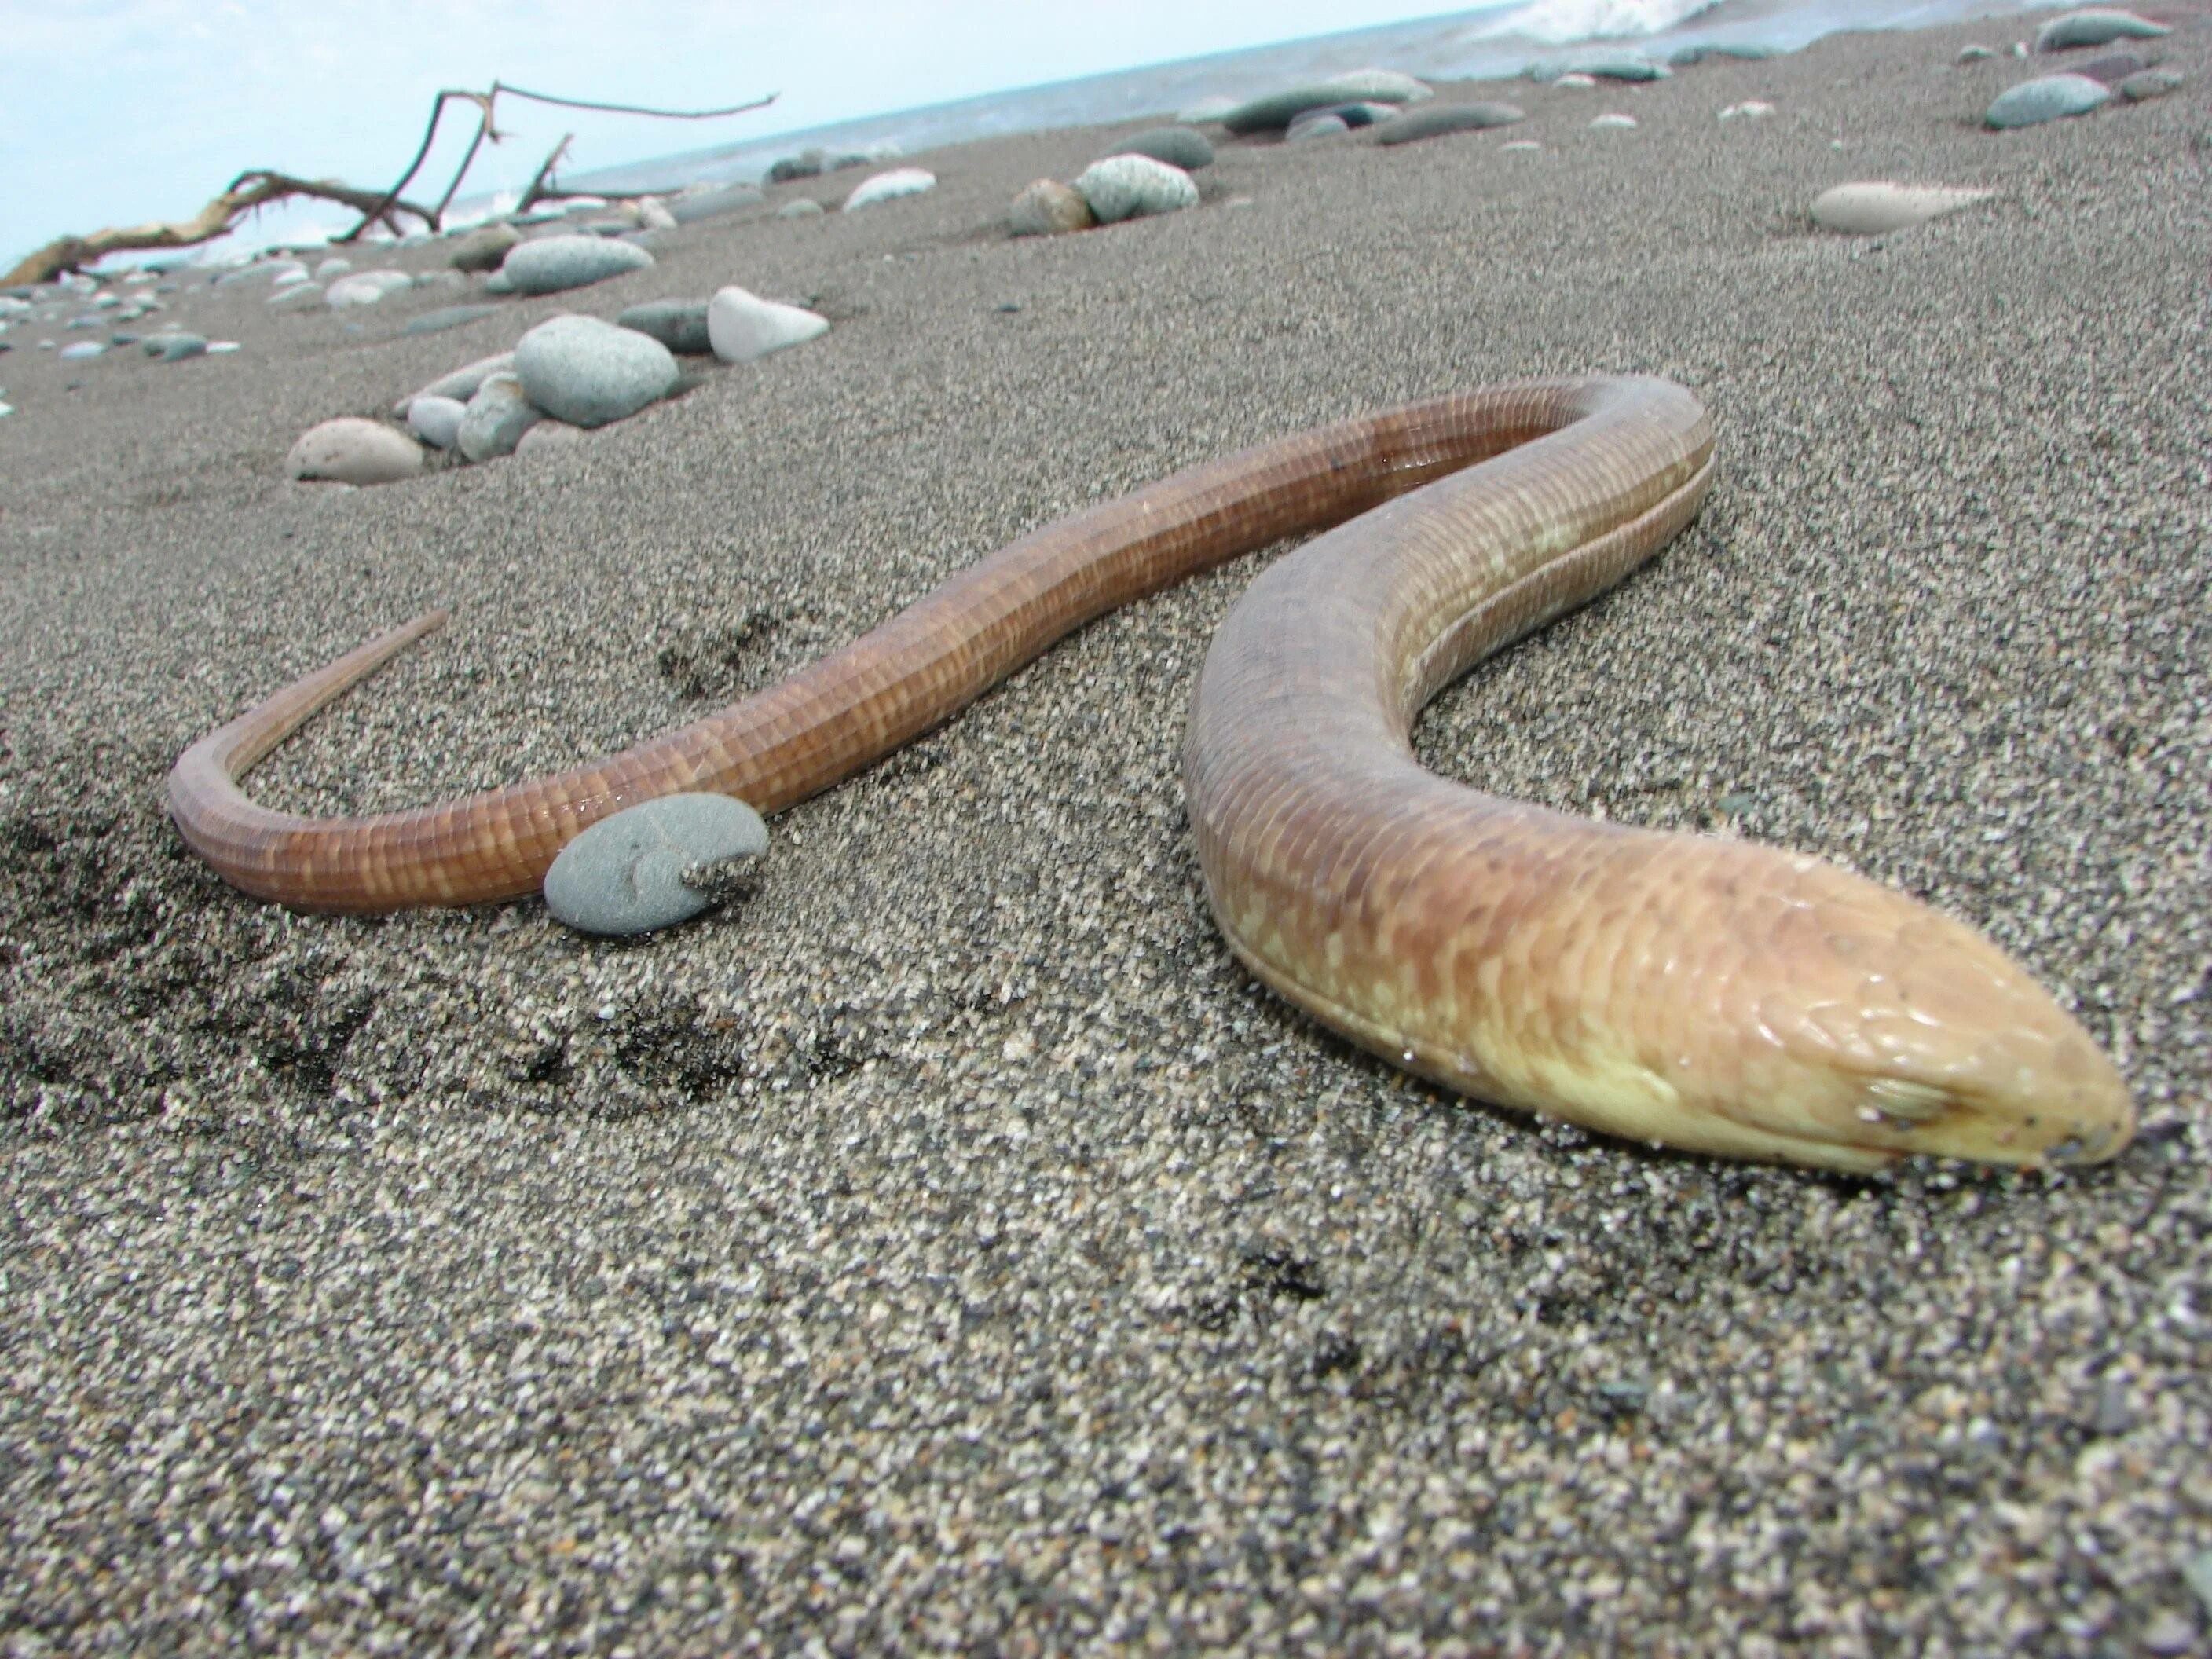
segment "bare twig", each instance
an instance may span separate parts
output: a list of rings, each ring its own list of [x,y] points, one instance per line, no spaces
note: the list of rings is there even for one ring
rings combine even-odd
[[[230,231],[243,216],[276,201],[298,195],[328,200],[369,215],[368,223],[404,211],[431,227],[436,222],[431,211],[393,196],[383,197],[329,180],[307,180],[270,170],[254,169],[243,173],[190,219],[101,230],[86,236],[63,236],[26,258],[0,281],[0,287],[40,283],[98,262],[110,253],[193,246]]]
[[[480,112],[480,125],[459,169],[440,200],[430,228],[441,228],[442,216],[484,142],[499,143],[502,136],[495,126],[495,104],[501,94],[568,108],[687,120],[714,118],[755,111],[774,103],[778,94],[726,108],[703,111],[679,111],[562,98],[516,88],[495,81],[487,93],[450,88],[438,93],[428,126],[416,155],[377,211],[366,213],[362,221],[337,240],[354,241],[398,201],[428,156],[447,102],[455,99],[477,104]],[[545,168],[532,186],[543,182]]]
[[[551,176],[565,154],[574,136],[572,132],[564,136],[543,162],[518,201],[515,211],[526,212],[538,200],[549,196],[564,194],[552,185]]]

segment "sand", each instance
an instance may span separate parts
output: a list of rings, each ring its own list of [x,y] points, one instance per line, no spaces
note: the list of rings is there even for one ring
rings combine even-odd
[[[1072,237],[1011,242],[994,225],[1023,183],[1075,173],[1113,134],[1066,131],[934,153],[935,192],[847,217],[708,221],[663,239],[659,268],[426,338],[398,333],[435,291],[344,317],[271,315],[253,286],[183,293],[169,315],[245,349],[213,361],[57,362],[19,325],[0,364],[0,1652],[603,1652],[1215,1650],[1441,1653],[2188,1651],[2212,1618],[2212,1296],[2207,1293],[2208,441],[2206,18],[2196,13],[2163,47],[2191,87],[2154,103],[2002,136],[1972,120],[2027,65],[1952,61],[2004,27],[1836,38],[1785,62],[1706,64],[1647,88],[1515,89],[1525,125],[1388,150],[1358,139],[1224,145],[1197,211]],[[1422,726],[1425,757],[1468,783],[1586,814],[1771,841],[1855,866],[1976,922],[2035,969],[2124,1065],[2144,1129],[2117,1164],[2060,1176],[1922,1168],[1862,1182],[1649,1152],[1447,1097],[1321,1034],[1235,967],[1202,909],[1176,773],[1186,698],[1206,641],[1258,556],[1093,626],[894,762],[781,818],[757,896],[699,926],[628,945],[570,936],[532,902],[368,921],[295,916],[234,895],[183,849],[158,803],[176,752],[276,685],[422,607],[453,605],[453,625],[299,737],[253,779],[262,800],[310,812],[403,805],[588,758],[776,679],[1026,528],[1247,442],[1420,395],[1533,373],[1669,374],[1714,410],[1725,476],[1698,524],[1644,574],[1448,692]],[[360,492],[289,483],[284,452],[316,420],[368,413],[552,313],[707,293],[729,281],[823,310],[834,331],[559,452]],[[1879,177],[1996,189],[1992,204],[1878,242],[1814,233],[1805,209],[1829,185]],[[842,196],[857,173],[774,191]]]

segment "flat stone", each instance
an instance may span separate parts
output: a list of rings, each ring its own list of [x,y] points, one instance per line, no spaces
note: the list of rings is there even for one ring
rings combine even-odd
[[[423,463],[423,448],[412,437],[378,421],[349,416],[326,421],[309,429],[296,441],[287,457],[287,475],[295,479],[327,481],[357,485],[373,485],[400,481],[420,474]]]
[[[2121,9],[2090,9],[2073,12],[2045,22],[2039,30],[2034,43],[2039,52],[2101,46],[2120,39],[2156,39],[2171,33],[2170,28]]]
[[[617,324],[653,337],[672,352],[686,355],[707,355],[713,350],[707,322],[708,301],[664,300],[629,306],[618,313]]]
[[[1392,146],[1460,132],[1485,130],[1516,123],[1524,118],[1524,112],[1517,106],[1500,102],[1480,102],[1470,104],[1428,104],[1405,110],[1375,128],[1375,140],[1378,144]]]
[[[311,282],[276,290],[264,302],[276,310],[294,312],[321,308],[324,302],[324,289],[320,283]]]
[[[1589,125],[1596,129],[1626,130],[1636,128],[1638,125],[1634,118],[1620,112],[1609,112],[1597,115]]]
[[[1984,61],[1993,58],[1997,55],[1993,48],[1980,44],[1969,44],[1960,49],[1954,61],[1960,64]]]
[[[1040,179],[1024,187],[1014,198],[1008,213],[1009,228],[1014,236],[1062,234],[1090,228],[1097,222],[1083,195],[1070,185],[1048,179]]]
[[[455,270],[469,272],[487,272],[497,269],[508,252],[521,242],[521,234],[511,225],[501,222],[481,225],[457,240],[447,258]]]
[[[716,902],[711,893],[685,884],[684,876],[704,866],[761,857],[769,848],[766,825],[750,806],[726,795],[687,793],[661,797],[622,811],[582,831],[562,849],[546,874],[543,889],[549,910],[556,919],[579,932],[625,937],[675,925],[702,914]]]
[[[1541,82],[1556,82],[1568,76],[1583,76],[1596,80],[1612,80],[1632,82],[1644,82],[1667,78],[1672,74],[1668,67],[1637,51],[1603,49],[1530,65],[1528,77]]]
[[[624,419],[667,395],[681,375],[669,348],[648,335],[592,317],[568,315],[552,318],[527,331],[515,347],[514,370],[530,402],[548,415],[580,427],[592,428]]]
[[[143,342],[142,347],[147,356],[160,362],[171,362],[205,355],[209,344],[203,337],[187,332],[173,332],[162,334]]]
[[[2130,102],[2140,102],[2166,94],[2184,85],[2185,76],[2179,72],[2162,68],[2152,68],[2131,76],[2120,82],[2117,89],[2122,96]]]
[[[1148,157],[1124,155],[1091,164],[1073,183],[1101,224],[1187,209],[1196,205],[1200,198],[1195,184],[1183,171]]]
[[[937,180],[934,174],[924,169],[909,167],[895,169],[867,178],[848,195],[842,205],[842,210],[849,212],[881,203],[920,194],[935,189]]]
[[[749,362],[815,338],[829,331],[829,320],[801,307],[767,300],[734,285],[720,289],[708,303],[708,324],[713,351],[723,362]]]
[[[1293,120],[1306,111],[1364,100],[1401,106],[1432,97],[1432,89],[1410,76],[1370,69],[1252,99],[1227,111],[1218,118],[1228,130],[1239,135],[1287,129]]]
[[[1285,142],[1297,143],[1347,133],[1351,131],[1349,124],[1333,111],[1307,112],[1291,124],[1285,134]]]
[[[410,319],[402,330],[404,336],[418,336],[439,332],[462,326],[500,312],[502,308],[492,304],[471,303],[446,307],[424,313]]]
[[[406,273],[389,269],[348,274],[332,282],[325,291],[325,301],[331,309],[339,310],[380,303],[389,293],[413,286],[413,279]]]
[[[815,218],[823,216],[826,211],[822,204],[811,198],[796,198],[782,204],[776,211],[776,216],[782,219]]]
[[[1678,47],[1669,53],[1667,62],[1672,67],[1692,67],[1714,58],[1742,61],[1765,61],[1780,55],[1780,48],[1757,43],[1706,43]]]
[[[678,197],[665,204],[667,216],[678,224],[685,224],[761,205],[766,198],[760,188],[750,184],[732,184]]]
[[[343,257],[333,255],[324,258],[314,268],[313,276],[316,280],[325,282],[350,271],[353,268],[352,261]]]
[[[525,242],[508,252],[500,270],[520,294],[535,296],[574,289],[654,264],[653,254],[629,242],[569,233]]]
[[[2081,75],[2115,88],[2131,76],[2150,67],[2145,59],[2133,53],[2122,52],[2105,55],[2072,68],[2069,72]]]
[[[2015,129],[2086,114],[2098,108],[2112,95],[2110,88],[2087,76],[2061,73],[2029,81],[2009,88],[1992,102],[1984,117],[1987,126],[1999,130]]]
[[[412,395],[416,398],[427,396],[451,398],[465,404],[490,375],[512,371],[514,355],[510,350],[481,358],[436,379]],[[404,416],[410,399],[403,399],[396,410]]]
[[[1144,131],[1115,145],[1109,155],[1128,154],[1144,155],[1189,172],[1211,165],[1215,158],[1212,146],[1201,134],[1186,126],[1172,126]]]
[[[1820,193],[1811,204],[1812,217],[1821,228],[1844,234],[1870,235],[1887,234],[1930,221],[1992,198],[1996,192],[1986,189],[1911,185],[1887,181],[1868,181],[1842,185]]]
[[[445,396],[419,396],[409,400],[406,417],[409,427],[422,441],[439,450],[449,450],[456,445],[466,407],[461,401]]]
[[[82,361],[98,357],[105,354],[108,348],[106,343],[95,341],[81,341],[62,348],[58,354],[60,359],[66,361]]]
[[[523,434],[544,416],[543,412],[530,403],[516,374],[501,372],[486,379],[468,402],[456,437],[456,446],[469,461],[479,462],[511,453]]]

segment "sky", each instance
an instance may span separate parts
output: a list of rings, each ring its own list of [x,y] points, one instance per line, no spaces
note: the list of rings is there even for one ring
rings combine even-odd
[[[260,167],[379,188],[398,178],[418,145],[437,91],[506,82],[560,95],[670,107],[720,107],[778,92],[775,106],[754,114],[697,124],[593,116],[501,100],[500,126],[513,136],[478,159],[464,195],[525,183],[562,132],[576,131],[571,172],[1026,85],[1464,9],[1480,0],[0,0],[0,270],[57,235],[191,214],[244,168]],[[455,109],[418,195],[434,200],[458,162],[473,123]]]

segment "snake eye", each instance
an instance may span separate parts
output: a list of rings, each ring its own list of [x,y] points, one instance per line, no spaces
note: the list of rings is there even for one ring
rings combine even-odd
[[[1934,1121],[1955,1103],[1955,1097],[1942,1088],[1900,1079],[1884,1078],[1873,1080],[1866,1086],[1873,1110],[1883,1118],[1904,1120],[1908,1125],[1919,1126]]]

